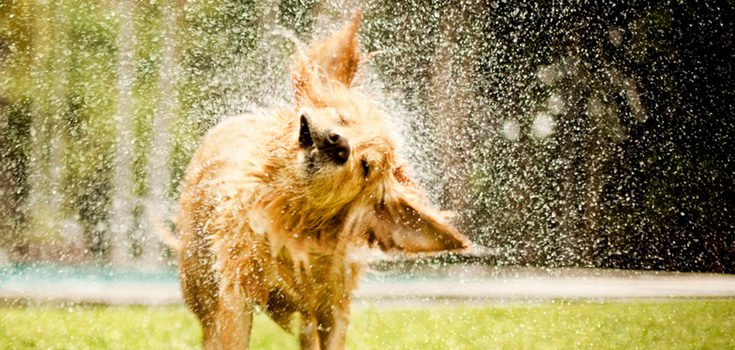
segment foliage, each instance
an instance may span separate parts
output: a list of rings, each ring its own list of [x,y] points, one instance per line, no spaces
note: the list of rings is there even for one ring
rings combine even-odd
[[[6,232],[6,236],[0,236],[0,245],[9,241],[18,240],[25,231],[27,220],[26,216],[22,208],[28,193],[29,184],[27,180],[28,167],[27,154],[29,139],[31,117],[27,100],[6,107],[0,99],[0,140],[0,156],[3,160],[4,166],[0,168],[0,232]]]
[[[735,13],[732,2],[684,3],[547,4],[532,2],[415,1],[410,3],[370,0],[363,2],[364,24],[359,40],[372,55],[365,74],[368,85],[386,88],[381,98],[405,135],[405,151],[422,183],[443,206],[458,212],[459,225],[475,242],[496,250],[500,264],[578,266],[735,272],[735,202],[733,142],[735,138],[733,69]],[[19,0],[0,3],[0,102],[0,145],[3,212],[0,216],[0,243],[12,259],[61,259],[107,263],[119,235],[132,240],[130,251],[133,260],[144,256],[147,216],[144,203],[162,186],[161,202],[175,197],[184,169],[201,136],[222,117],[262,107],[283,106],[291,94],[286,71],[296,44],[283,31],[305,41],[338,23],[353,11],[348,2],[292,1],[277,2],[217,0],[189,2],[162,0],[131,3],[132,33],[122,33],[128,20],[121,13],[127,1],[44,1]],[[132,60],[132,81],[123,83],[124,57]],[[154,129],[167,105],[174,113],[161,129]],[[173,42],[172,64],[166,61],[167,42]],[[122,146],[120,135],[129,130],[131,142]],[[167,168],[162,180],[150,169]],[[130,83],[131,97],[117,90]],[[154,142],[159,132],[167,135],[165,142]]]
[[[108,247],[107,229],[111,206],[111,185],[115,130],[114,119],[116,96],[114,88],[116,80],[115,72],[117,52],[116,43],[118,24],[99,4],[83,1],[69,3],[67,29],[68,51],[64,101],[64,109],[60,111],[61,141],[64,145],[61,155],[64,169],[59,185],[65,196],[62,209],[78,218],[87,247],[95,257],[104,256]]]

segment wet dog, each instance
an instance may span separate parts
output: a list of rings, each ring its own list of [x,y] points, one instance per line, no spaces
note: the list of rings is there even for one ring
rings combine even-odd
[[[293,316],[300,313],[300,342],[303,349],[343,349],[349,317],[351,295],[364,262],[352,253],[368,246],[385,251],[430,252],[467,249],[469,242],[450,225],[445,214],[433,208],[422,191],[409,176],[406,167],[396,155],[396,146],[383,110],[352,83],[362,56],[355,39],[361,19],[359,13],[346,26],[297,55],[292,71],[292,81],[295,92],[293,108],[274,112],[270,115],[244,115],[226,120],[209,131],[189,164],[182,189],[177,227],[180,235],[180,277],[186,303],[201,321],[205,349],[224,349],[247,348],[253,311],[258,308],[287,330]]]

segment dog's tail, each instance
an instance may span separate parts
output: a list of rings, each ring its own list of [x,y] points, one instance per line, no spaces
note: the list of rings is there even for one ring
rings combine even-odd
[[[156,235],[160,240],[170,248],[176,252],[181,251],[183,244],[181,240],[172,232],[167,228],[162,219],[160,213],[156,205],[149,204],[147,209],[149,215],[149,219],[153,230]]]

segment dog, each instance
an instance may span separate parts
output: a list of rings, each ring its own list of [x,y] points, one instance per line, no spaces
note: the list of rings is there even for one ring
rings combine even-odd
[[[186,303],[202,323],[204,349],[240,349],[248,347],[253,312],[257,309],[268,315],[287,331],[295,314],[300,314],[299,338],[302,349],[343,349],[349,319],[351,296],[365,262],[353,253],[361,249],[378,248],[387,252],[420,253],[467,250],[470,242],[449,223],[448,214],[432,207],[425,194],[411,178],[407,167],[396,154],[396,147],[384,110],[352,84],[359,64],[365,56],[358,47],[356,35],[362,19],[359,11],[344,27],[297,54],[291,71],[294,94],[294,106],[268,115],[249,114],[227,119],[208,131],[188,166],[182,187],[176,224],[180,241],[170,244],[178,247],[181,285]]]

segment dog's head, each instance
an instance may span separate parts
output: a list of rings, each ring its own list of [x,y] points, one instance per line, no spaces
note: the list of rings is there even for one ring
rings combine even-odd
[[[304,196],[310,207],[330,215],[343,214],[344,230],[363,238],[370,244],[376,243],[384,250],[399,250],[411,252],[423,252],[466,249],[469,242],[449,224],[447,215],[430,207],[424,194],[412,181],[396,155],[396,147],[382,110],[352,86],[361,56],[356,40],[361,17],[359,12],[344,28],[327,38],[312,45],[307,51],[298,57],[292,72],[295,95],[298,134],[294,133],[294,141],[298,154],[296,165],[299,182],[304,186]]]

